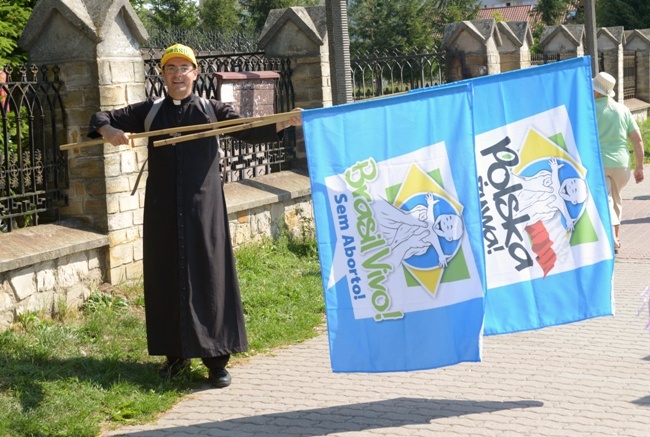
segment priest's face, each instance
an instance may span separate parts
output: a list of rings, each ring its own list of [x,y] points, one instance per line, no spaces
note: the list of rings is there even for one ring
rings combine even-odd
[[[167,91],[169,96],[174,99],[179,100],[189,96],[192,92],[194,82],[198,76],[198,72],[192,63],[183,58],[177,57],[168,60],[163,68],[163,79],[167,87]]]

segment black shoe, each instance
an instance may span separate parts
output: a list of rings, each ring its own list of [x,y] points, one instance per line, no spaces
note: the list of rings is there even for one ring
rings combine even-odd
[[[186,369],[190,367],[191,360],[187,359],[180,359],[172,362],[166,361],[159,369],[158,373],[160,377],[164,379],[168,379],[173,378],[177,376]]]
[[[212,386],[216,388],[223,388],[228,387],[231,383],[231,377],[228,371],[222,368],[223,369],[213,369],[209,370],[209,375],[208,379]]]

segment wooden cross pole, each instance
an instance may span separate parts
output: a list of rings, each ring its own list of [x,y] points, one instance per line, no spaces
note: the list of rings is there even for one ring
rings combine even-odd
[[[299,114],[296,111],[262,116],[231,119],[218,122],[198,125],[184,126],[139,133],[128,134],[130,139],[143,138],[153,136],[178,133],[201,130],[208,130],[205,132],[200,132],[194,135],[205,134],[198,138],[217,135],[221,132],[215,134],[215,129],[218,130],[229,126],[233,126],[237,129],[229,132],[280,122],[287,120]],[[80,148],[107,143],[107,139],[101,138],[99,139],[76,143],[65,144],[60,146],[61,151]],[[191,134],[186,136],[173,138],[171,142],[176,142],[189,141],[186,138],[193,136]],[[180,138],[184,139],[179,141]]]
[[[174,145],[178,143],[214,136],[236,132],[248,129],[276,123],[287,120],[300,114],[296,112],[290,112],[250,118],[246,121],[231,127],[222,127],[212,130],[204,131],[192,134],[156,141],[153,143],[154,147],[169,145]]]

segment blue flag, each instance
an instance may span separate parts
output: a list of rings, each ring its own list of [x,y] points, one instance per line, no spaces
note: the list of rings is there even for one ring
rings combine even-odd
[[[325,299],[332,369],[336,372],[384,372],[434,368],[463,362],[480,361],[485,282],[480,209],[474,153],[471,105],[471,85],[463,84],[359,103],[306,111],[302,114]]]
[[[573,322],[612,314],[612,281],[613,273],[612,230],[603,171],[599,150],[589,56],[470,80],[474,89],[474,121],[476,157],[482,214],[487,283],[485,325],[485,335],[514,332]]]
[[[613,266],[612,231],[597,133],[589,57],[584,57],[537,67],[463,81],[433,89],[417,90],[408,95],[304,112],[303,118],[322,271],[333,370],[374,372],[425,369],[480,359],[480,336],[535,329],[613,314],[612,291]]]

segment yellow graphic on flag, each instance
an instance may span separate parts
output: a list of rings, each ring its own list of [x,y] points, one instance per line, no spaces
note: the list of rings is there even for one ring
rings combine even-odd
[[[562,148],[552,141],[541,134],[536,130],[531,127],[519,153],[520,163],[513,168],[513,173],[520,174],[523,169],[527,167],[532,163],[538,161],[546,161],[551,157],[555,157],[568,162],[578,171],[583,178],[586,176],[586,169]]]

